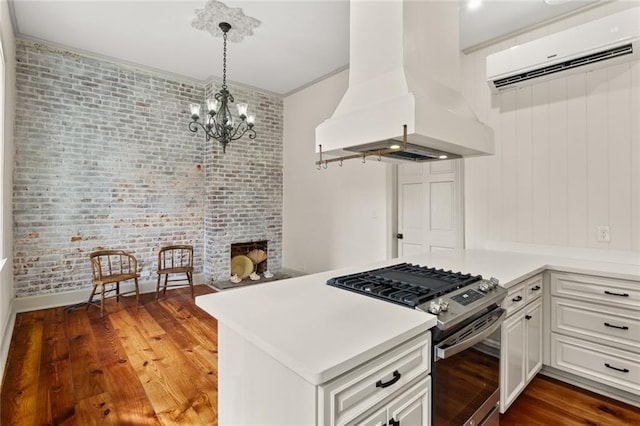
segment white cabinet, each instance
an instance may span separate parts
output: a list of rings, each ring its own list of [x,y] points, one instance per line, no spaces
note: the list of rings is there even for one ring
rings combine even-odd
[[[543,285],[542,273],[510,288],[503,305],[507,312],[507,317],[501,328],[500,407],[500,412],[504,413],[526,386],[542,367],[542,320],[541,297]]]
[[[431,421],[430,401],[431,389],[430,371],[432,346],[430,332],[424,332],[369,360],[349,371],[325,383],[314,385],[279,362],[223,323],[219,323],[218,384],[219,425],[275,424],[280,425],[327,425],[336,426],[363,422],[391,426],[391,420],[406,419],[402,425],[429,426]]]
[[[551,367],[630,393],[637,396],[640,392],[640,287],[637,282],[578,274],[554,272],[550,274],[551,300]]]
[[[425,392],[429,393],[430,387],[430,381],[421,380],[427,378],[430,371],[431,361],[431,348],[430,333],[426,333],[405,343],[394,349],[333,380],[318,387],[318,406],[319,424],[334,425],[350,424],[365,413],[374,412],[370,418],[374,425],[379,411],[391,410],[394,405],[388,401],[395,398],[404,400],[405,392],[416,380],[420,380],[418,390],[422,387]],[[392,415],[385,414],[389,420]]]
[[[411,387],[389,402],[374,408],[371,413],[367,413],[362,419],[358,419],[355,423],[361,426],[365,426],[424,425],[429,425],[431,409],[430,404],[431,399],[430,390],[430,378],[428,377],[421,380]]]

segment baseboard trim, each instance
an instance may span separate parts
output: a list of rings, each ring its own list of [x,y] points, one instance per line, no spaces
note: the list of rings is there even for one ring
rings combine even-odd
[[[581,388],[625,403],[640,408],[640,402],[637,397],[637,396],[619,389],[585,378],[545,365],[540,372],[541,374]]]
[[[4,382],[4,377],[6,364],[8,357],[9,350],[15,324],[16,317],[16,313],[13,307],[13,302],[16,300],[14,299],[10,302],[9,311],[9,317],[3,331],[3,336],[0,348],[0,370],[2,373],[2,381],[0,382],[3,386]]]

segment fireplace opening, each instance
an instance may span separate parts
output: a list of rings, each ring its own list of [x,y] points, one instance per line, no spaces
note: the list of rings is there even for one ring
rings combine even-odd
[[[231,260],[236,256],[241,255],[251,257],[256,257],[249,254],[252,253],[261,255],[261,253],[254,252],[255,250],[264,252],[265,259],[255,265],[255,272],[261,275],[268,270],[267,264],[268,262],[268,243],[267,239],[262,241],[258,241],[235,243],[231,243],[230,256]],[[260,257],[257,258],[259,261]]]

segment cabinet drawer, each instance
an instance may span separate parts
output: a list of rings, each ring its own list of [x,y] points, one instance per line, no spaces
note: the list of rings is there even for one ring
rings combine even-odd
[[[551,294],[555,296],[563,296],[585,301],[591,301],[620,308],[628,308],[635,311],[640,311],[640,282],[576,274],[562,273],[551,273]]]
[[[620,349],[636,352],[640,352],[640,319],[637,313],[621,309],[568,299],[553,297],[551,315],[552,331],[562,333],[570,336],[587,339],[599,343],[609,344]]]
[[[636,354],[621,350],[552,333],[551,343],[552,355],[552,366],[559,369],[584,377],[636,394],[640,393],[640,357]]]
[[[403,390],[408,383],[420,376],[425,376],[430,372],[431,352],[431,342],[430,333],[426,333],[409,341],[354,370],[341,376],[326,384],[319,387],[318,395],[320,408],[320,424],[341,425],[347,423],[363,413],[379,402],[398,391]]]
[[[508,293],[502,305],[502,306],[506,311],[506,315],[508,316],[517,311],[521,308],[526,304],[526,289],[523,282],[511,288],[509,288]]]
[[[528,303],[541,297],[542,293],[543,284],[543,280],[542,275],[538,275],[530,279],[525,282],[526,294],[526,302]]]

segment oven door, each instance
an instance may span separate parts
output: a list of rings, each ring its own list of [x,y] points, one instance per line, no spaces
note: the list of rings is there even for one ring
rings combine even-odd
[[[452,335],[445,338],[434,345],[434,380],[433,402],[434,412],[433,422],[434,426],[447,425],[489,425],[498,424],[499,412],[500,326],[506,314],[503,309],[497,308],[476,319]]]

